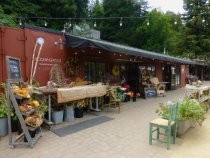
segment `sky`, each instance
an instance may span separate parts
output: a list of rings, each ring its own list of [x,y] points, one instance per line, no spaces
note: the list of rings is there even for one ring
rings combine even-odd
[[[149,5],[152,9],[154,8],[161,9],[164,13],[169,10],[170,11],[174,12],[175,13],[182,13],[184,12],[183,5],[183,0],[147,0]]]

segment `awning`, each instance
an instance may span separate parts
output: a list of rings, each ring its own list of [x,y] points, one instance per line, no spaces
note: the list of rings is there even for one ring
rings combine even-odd
[[[132,47],[114,43],[102,40],[99,40],[82,37],[76,36],[69,34],[65,34],[66,42],[67,46],[73,48],[89,48],[87,47],[102,49],[112,52],[121,53],[131,55],[145,57],[143,58],[155,59],[163,61],[174,62],[178,63],[187,64],[197,65],[198,64],[194,61],[192,61],[187,59],[183,59],[167,55],[163,54],[161,54]]]

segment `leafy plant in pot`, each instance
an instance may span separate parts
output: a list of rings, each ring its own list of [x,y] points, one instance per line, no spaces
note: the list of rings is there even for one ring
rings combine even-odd
[[[200,127],[205,119],[206,108],[195,99],[185,99],[183,100],[178,102],[178,117],[177,115],[178,122],[178,126],[177,135],[179,136],[185,133],[189,128],[194,127],[198,124]],[[168,118],[168,108],[166,104],[161,103],[159,107],[156,111],[160,116],[164,118]]]
[[[4,93],[0,93],[0,136],[4,136],[7,135],[8,131],[8,118],[7,120],[8,113],[7,106],[6,95]]]
[[[76,118],[80,118],[83,117],[83,111],[84,109],[82,108],[86,107],[86,103],[85,99],[81,99],[81,100],[74,101],[74,104],[73,102],[75,109],[74,107],[75,112],[75,116]]]

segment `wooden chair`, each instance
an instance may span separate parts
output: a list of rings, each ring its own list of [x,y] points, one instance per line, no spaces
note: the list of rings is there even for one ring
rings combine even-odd
[[[172,129],[173,131],[173,144],[177,143],[176,142],[177,124],[177,119],[178,103],[168,103],[168,108],[169,114],[168,119],[161,118],[157,118],[151,121],[150,120],[149,127],[149,144],[152,145],[152,140],[156,140],[167,144],[167,148],[168,150],[170,145],[171,139]],[[165,140],[161,139],[163,138],[160,139],[160,135],[164,135]],[[153,137],[153,133],[155,132],[156,134],[156,138]]]
[[[110,109],[111,108],[117,108],[118,106],[118,113],[120,112],[121,100],[117,97],[117,93],[116,88],[110,88],[109,90],[108,88],[107,95],[106,97],[109,98],[104,100],[107,102],[102,105],[102,110],[106,105],[108,108],[109,111]]]
[[[152,77],[154,78],[150,78],[150,81],[152,85],[151,86],[156,88],[157,90],[157,94],[160,95],[165,96],[165,90],[166,86],[164,84],[160,83],[158,78],[156,77]]]

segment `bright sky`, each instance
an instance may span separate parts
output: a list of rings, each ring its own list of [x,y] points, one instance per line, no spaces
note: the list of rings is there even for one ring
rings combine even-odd
[[[149,5],[152,9],[154,8],[161,9],[164,13],[169,10],[170,11],[174,12],[175,13],[182,13],[184,12],[183,5],[183,0],[147,0]]]

